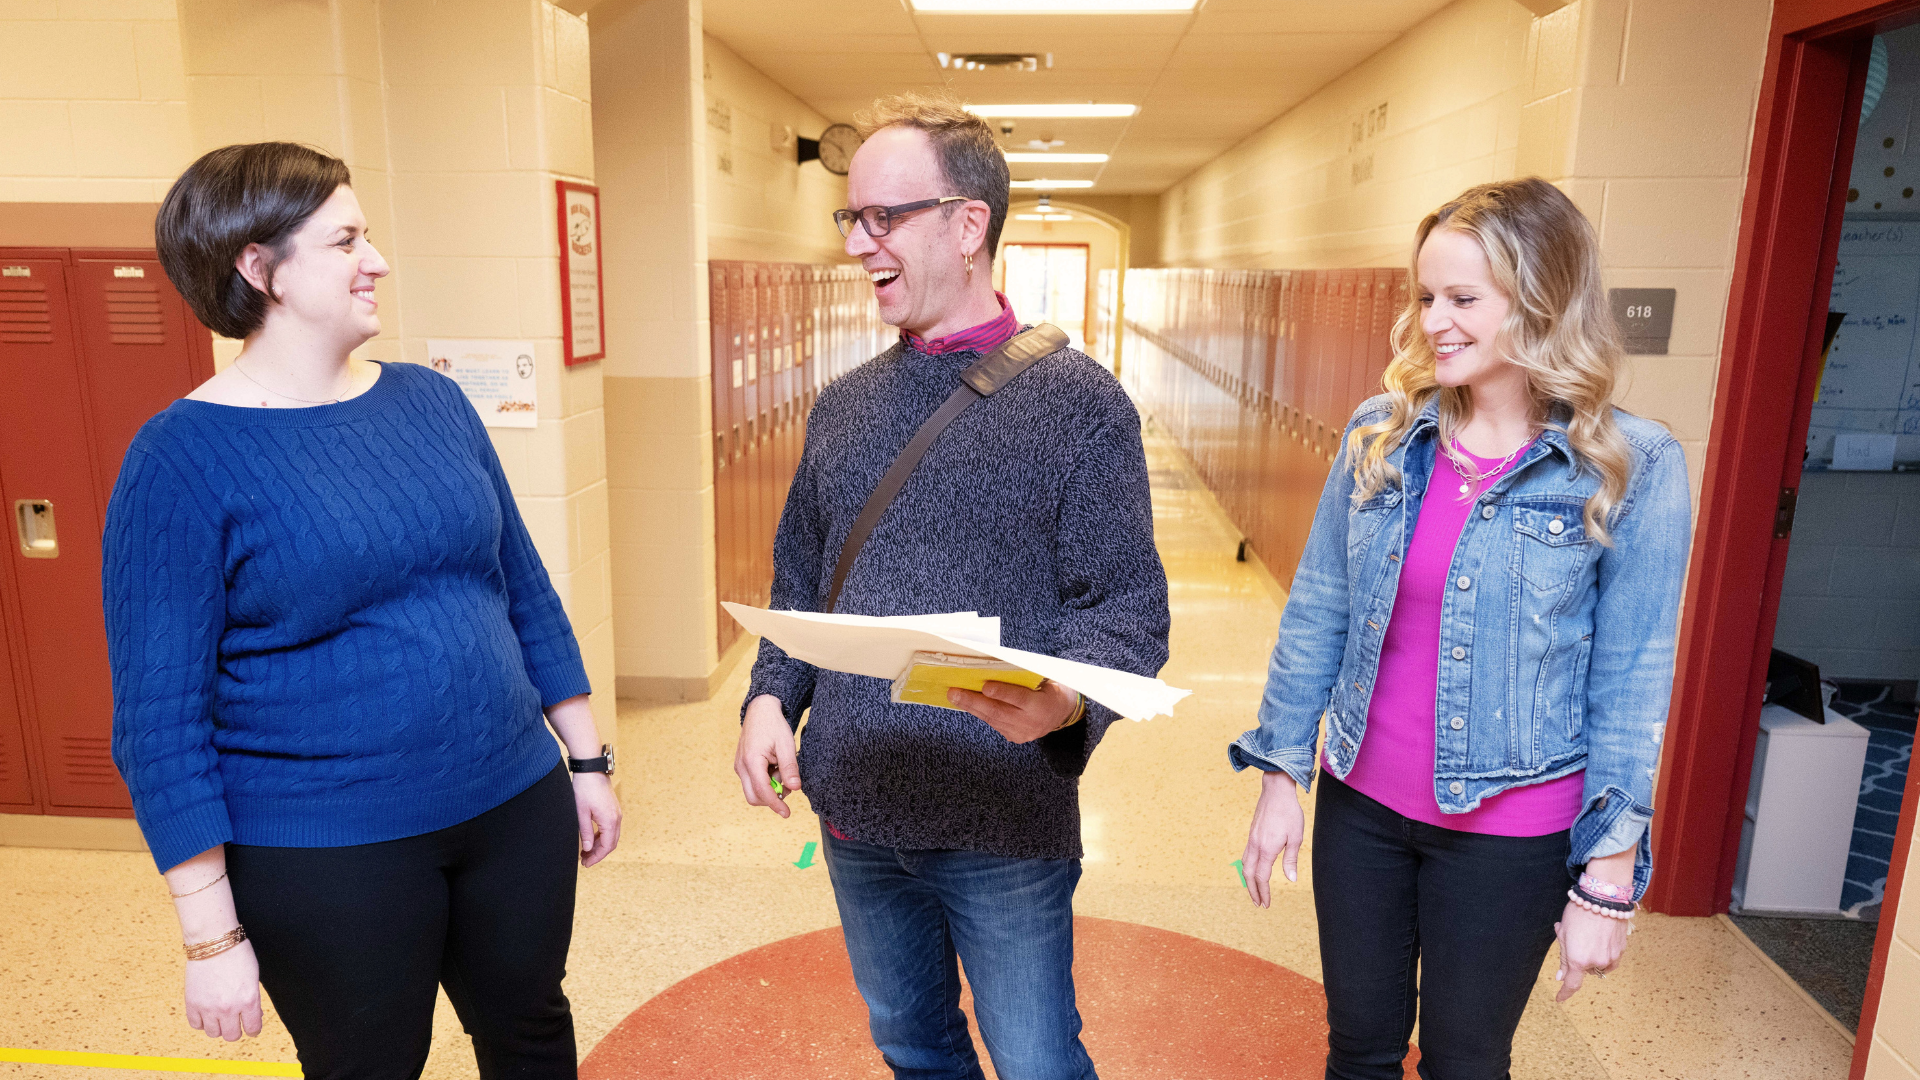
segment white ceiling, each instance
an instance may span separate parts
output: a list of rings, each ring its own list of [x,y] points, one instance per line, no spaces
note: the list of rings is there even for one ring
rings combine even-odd
[[[1023,151],[1029,139],[1063,139],[1062,151],[1111,154],[1106,165],[1013,164],[1014,179],[1092,179],[1094,194],[1158,194],[1263,126],[1446,4],[1450,0],[1205,0],[1195,13],[1174,15],[966,15],[913,13],[906,0],[704,0],[705,30],[831,120],[845,122],[877,96],[906,89],[949,86],[973,103],[1129,103],[1141,106],[1138,115],[1124,120],[1019,120],[1006,147]],[[938,52],[1053,53],[1053,67],[1035,72],[942,70]]]

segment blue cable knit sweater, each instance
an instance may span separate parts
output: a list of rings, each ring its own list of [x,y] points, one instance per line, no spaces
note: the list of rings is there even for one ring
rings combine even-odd
[[[1152,507],[1137,410],[1112,375],[1080,352],[1063,348],[960,414],[937,440],[879,522],[849,572],[837,609],[841,614],[888,615],[967,611],[1000,617],[1004,644],[1151,676],[1166,662],[1169,618],[1167,581],[1154,544]],[[891,701],[887,680],[815,669],[763,640],[747,698],[773,694],[792,724],[811,706],[798,753],[803,789],[812,808],[851,839],[895,848],[976,850],[1016,858],[1078,858],[1082,854],[1077,786],[1090,755],[1116,715],[1091,701],[1085,722],[1019,746],[968,713]],[[819,610],[842,545],[865,501],[905,444],[954,389],[979,352],[923,353],[902,343],[826,387],[809,416],[805,447],[775,539],[773,609]]]
[[[371,389],[342,403],[289,410],[242,408],[180,400],[145,424],[129,450],[110,503],[104,539],[104,592],[114,695],[113,751],[156,863],[162,870],[221,842],[293,847],[347,846],[422,834],[472,818],[528,788],[557,765],[558,751],[543,722],[543,707],[590,690],[577,643],[517,509],[488,434],[455,383],[425,367],[388,363]]]

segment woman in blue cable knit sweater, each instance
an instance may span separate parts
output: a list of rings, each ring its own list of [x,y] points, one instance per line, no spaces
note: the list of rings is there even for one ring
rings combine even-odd
[[[187,948],[186,1008],[192,1026],[230,1040],[260,1032],[262,985],[293,1037],[307,1078],[417,1077],[428,1052],[437,984],[444,986],[473,1041],[482,1077],[576,1075],[571,1009],[562,989],[578,865],[595,863],[617,844],[619,816],[587,698],[588,683],[573,633],[519,514],[485,427],[453,382],[425,368],[352,359],[349,352],[380,332],[374,284],[389,268],[371,244],[344,163],[302,146],[268,143],[218,149],[197,161],[170,190],[155,226],[161,262],[201,321],[246,346],[231,366],[148,422],[130,447],[107,513],[103,585],[114,682],[114,751],[141,826],[175,901]],[[542,715],[575,758],[571,780]]]

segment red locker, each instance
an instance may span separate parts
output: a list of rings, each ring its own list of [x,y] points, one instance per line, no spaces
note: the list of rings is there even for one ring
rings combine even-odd
[[[96,446],[87,416],[82,350],[68,288],[71,271],[66,250],[17,250],[0,254],[0,378],[8,388],[5,422],[0,424],[0,506],[7,515],[6,540],[11,581],[4,607],[8,645],[26,662],[15,706],[24,714],[23,734],[32,747],[28,761],[9,761],[8,774],[33,766],[45,811],[130,817],[130,800],[111,759],[112,701],[100,586],[102,521],[99,476],[119,464],[95,463]],[[53,534],[45,547],[26,530]]]
[[[751,604],[756,597],[750,522],[753,476],[749,461],[749,450],[754,431],[753,408],[757,398],[757,385],[750,346],[750,278],[746,264],[734,261],[727,263],[728,333],[732,387],[730,456],[732,473],[731,496],[733,533],[723,542],[730,552],[735,602]]]
[[[723,261],[711,261],[709,265],[709,300],[712,461],[715,537],[715,577],[718,598],[723,601],[735,600],[732,578],[733,568],[726,541],[732,534],[730,446],[730,418],[732,399],[731,351],[729,347],[727,317],[726,269]],[[718,647],[723,653],[737,637],[740,629],[723,608],[717,614]]]
[[[1369,268],[1351,271],[1355,280],[1351,338],[1352,342],[1344,414],[1342,418],[1342,429],[1358,405],[1368,397],[1368,377],[1372,369],[1372,329],[1375,316],[1374,312],[1376,271]]]
[[[97,499],[102,517],[127,449],[138,430],[151,416],[214,374],[210,335],[189,313],[184,302],[166,278],[153,250],[75,249],[67,282],[81,339],[80,353],[97,475]]]

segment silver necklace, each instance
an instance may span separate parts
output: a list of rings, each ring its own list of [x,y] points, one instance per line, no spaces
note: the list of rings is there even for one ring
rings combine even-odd
[[[261,388],[271,393],[289,400],[311,405],[318,405],[339,403],[343,399],[338,397],[322,400],[303,399],[274,389],[261,382],[246,371],[237,358],[232,365],[241,375]],[[351,384],[351,370],[349,369],[347,376],[349,387]]]
[[[1498,463],[1483,472],[1477,471],[1466,458],[1466,452],[1458,444],[1457,440],[1451,440],[1448,450],[1448,455],[1459,471],[1465,474],[1465,478],[1458,488],[1460,494],[1469,495],[1473,487],[1501,473],[1532,441],[1533,436],[1530,432],[1528,439]]]

